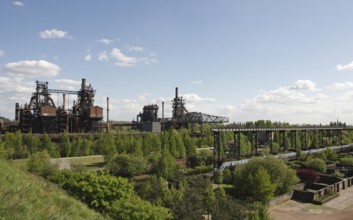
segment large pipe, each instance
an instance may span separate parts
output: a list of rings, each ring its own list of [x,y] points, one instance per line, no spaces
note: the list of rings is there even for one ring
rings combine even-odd
[[[107,97],[107,111],[106,109],[107,113],[107,121],[106,128],[106,132],[109,133],[109,129],[110,125],[109,120],[109,97]]]

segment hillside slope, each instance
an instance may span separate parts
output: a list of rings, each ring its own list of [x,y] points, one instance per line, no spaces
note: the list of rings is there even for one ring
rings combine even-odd
[[[0,219],[104,219],[104,217],[90,209],[84,204],[70,197],[65,192],[54,185],[38,177],[29,174],[10,165],[5,160],[0,160]]]

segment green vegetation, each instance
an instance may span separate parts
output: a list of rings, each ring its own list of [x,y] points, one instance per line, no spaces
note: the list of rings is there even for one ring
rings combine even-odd
[[[47,152],[48,151],[43,151],[41,152],[37,152],[31,155],[27,163],[28,167],[28,171],[39,175],[45,177],[49,177],[47,176],[54,175],[59,169],[58,164],[54,163],[53,164],[50,160],[51,158]]]
[[[84,204],[72,198],[56,186],[36,176],[30,175],[26,172],[13,167],[7,161],[0,160],[0,218],[3,219],[102,219],[104,217],[90,209]]]
[[[87,138],[70,137],[66,132],[62,133],[58,143],[53,143],[47,134],[41,140],[31,134],[9,133],[0,138],[0,157],[11,159],[30,158],[26,160],[13,160],[12,164],[47,178],[53,181],[67,190],[70,195],[86,203],[89,207],[115,219],[200,219],[202,215],[208,214],[212,215],[212,219],[269,219],[266,205],[272,197],[289,191],[298,180],[295,171],[290,169],[283,160],[270,157],[251,159],[248,164],[226,169],[222,172],[217,172],[213,179],[218,188],[214,191],[209,174],[213,173],[214,157],[212,147],[214,143],[210,125],[202,125],[194,128],[203,132],[206,136],[198,138],[192,137],[190,129],[171,130],[160,134],[146,133],[142,135],[133,132],[121,134],[101,133],[96,141],[91,135]],[[336,152],[328,149],[315,155],[309,156],[301,154],[302,138],[303,133],[298,132],[295,142],[291,132],[274,132],[272,153],[280,153],[286,150],[296,151],[302,160],[291,164],[297,168],[305,166],[323,170],[326,161],[338,161]],[[228,160],[238,156],[238,150],[233,147],[234,136],[233,132],[226,132],[221,135],[220,152],[221,160]],[[254,154],[255,148],[251,145],[254,135],[249,132],[240,135],[240,157],[247,157]],[[308,147],[318,148],[322,141],[317,134],[307,134]],[[71,171],[58,171],[54,161],[61,165],[66,163],[71,165]],[[246,126],[277,126],[269,121],[259,121],[254,124],[246,124]],[[316,176],[304,172],[301,177],[307,181],[311,181]],[[261,150],[262,154],[268,154],[271,146],[266,142]],[[342,136],[348,141],[353,137],[352,133],[348,132]],[[334,144],[336,140],[327,139],[323,140],[325,145]],[[99,157],[73,158],[77,156],[98,155],[104,155]],[[348,164],[350,159],[340,158],[340,160]],[[279,145],[285,141],[285,147]],[[280,123],[281,127],[288,125]],[[62,156],[69,158],[56,158]],[[87,172],[92,170],[97,172]]]
[[[325,160],[324,160],[320,158],[309,158],[304,164],[306,167],[311,168],[322,173],[326,173],[327,167]]]
[[[107,166],[107,168],[109,171],[109,173],[115,176],[118,176],[130,178],[134,176],[140,175],[145,172],[146,172],[147,168],[147,163],[143,157],[133,156],[135,155],[119,154],[121,155],[116,155],[112,160]]]
[[[266,202],[270,200],[273,195],[278,195],[287,192],[291,190],[293,185],[299,181],[298,177],[296,176],[296,172],[288,167],[283,160],[270,157],[263,157],[261,158],[253,158],[246,164],[240,167],[235,171],[234,176],[234,187],[236,195],[245,196],[249,196],[261,202]],[[266,198],[261,198],[260,194]]]
[[[58,184],[70,194],[74,197],[84,202],[90,207],[104,214],[109,215],[115,219],[162,219],[169,219],[171,216],[166,208],[154,206],[146,201],[141,200],[134,192],[133,185],[129,183],[127,179],[119,177],[114,177],[103,172],[99,173],[87,172],[85,173],[73,171],[64,171],[48,178]]]
[[[345,158],[340,158],[339,161],[340,164],[345,165],[353,166],[353,157],[343,157]]]

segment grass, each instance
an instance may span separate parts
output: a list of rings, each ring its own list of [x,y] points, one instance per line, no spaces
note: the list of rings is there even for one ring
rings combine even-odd
[[[11,163],[0,159],[0,219],[104,219],[104,217],[89,208],[84,204],[72,198],[54,184],[50,183],[39,177],[30,174],[11,165]]]

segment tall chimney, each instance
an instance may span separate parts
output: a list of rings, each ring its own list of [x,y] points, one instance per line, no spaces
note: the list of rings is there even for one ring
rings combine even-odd
[[[15,121],[18,122],[19,122],[19,114],[20,110],[19,103],[15,103]]]
[[[175,98],[177,101],[178,95],[178,87],[176,87],[175,92]]]
[[[162,129],[164,129],[164,101],[162,101]]]
[[[66,105],[66,94],[63,94],[63,111],[65,111]]]
[[[83,90],[81,91],[85,90],[86,86],[86,79],[84,78],[82,78],[81,90]]]
[[[106,131],[108,134],[109,130],[109,97],[107,97],[107,124]]]

